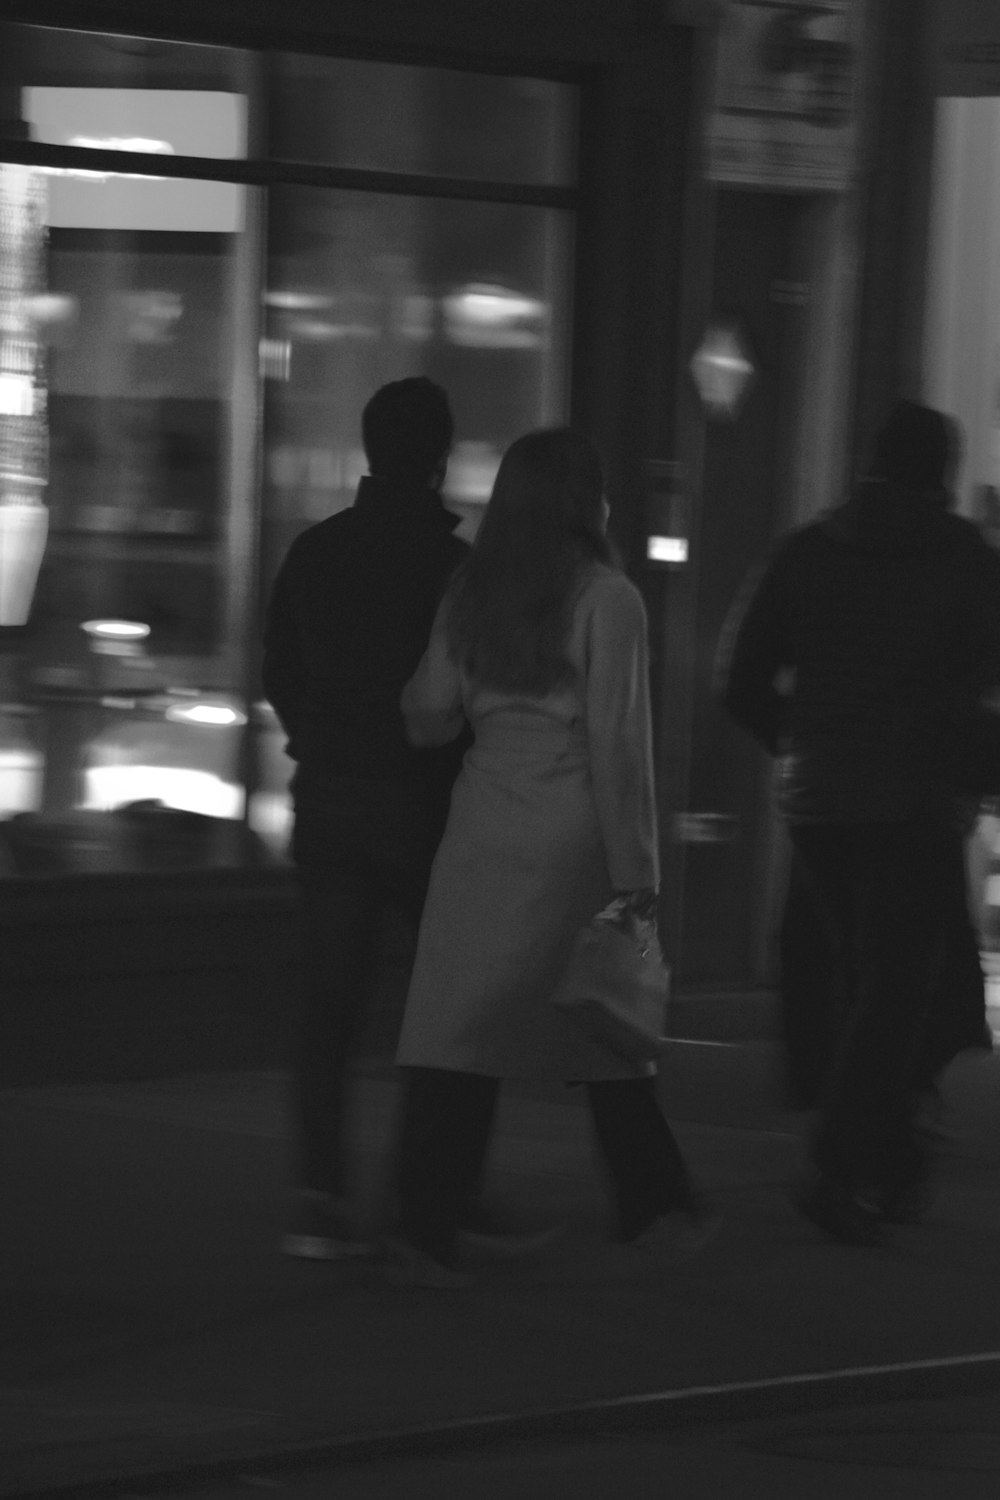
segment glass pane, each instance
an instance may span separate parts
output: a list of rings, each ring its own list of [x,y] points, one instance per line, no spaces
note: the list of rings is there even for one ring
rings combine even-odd
[[[390,380],[423,373],[446,387],[455,413],[456,438],[444,491],[447,505],[462,516],[463,535],[473,536],[504,448],[518,435],[535,426],[565,420],[571,217],[554,210],[428,199],[405,199],[288,187],[271,192],[263,367],[265,375],[265,441],[263,567],[265,591],[294,536],[308,525],[352,504],[358,480],[366,468],[360,430],[362,408],[375,389]],[[261,787],[250,818],[258,832],[278,839],[286,813],[286,786],[291,767],[281,752],[283,737],[272,716],[262,738]]]
[[[351,167],[538,184],[568,184],[574,179],[575,86],[543,80],[470,73],[355,60],[278,54],[273,61],[269,153],[276,157]]]
[[[0,79],[20,102],[21,116],[32,139],[52,144],[224,158],[246,155],[248,54],[235,50],[143,38],[8,24],[0,28]],[[11,110],[0,110],[0,131],[12,128]]]
[[[240,743],[246,716],[240,696],[248,595],[245,537],[253,496],[244,455],[253,450],[255,414],[246,307],[254,314],[253,195],[241,187],[228,209],[231,232],[192,230],[203,183],[128,180],[147,191],[148,222],[178,224],[175,229],[137,227],[131,198],[107,199],[100,229],[86,199],[66,198],[58,177],[10,164],[0,166],[0,327],[0,706],[0,857],[14,874],[168,865],[243,857]],[[120,187],[112,178],[86,187]]]

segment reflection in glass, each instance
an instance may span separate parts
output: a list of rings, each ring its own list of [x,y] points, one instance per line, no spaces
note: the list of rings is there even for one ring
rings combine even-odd
[[[243,716],[237,706],[223,722],[170,716],[185,695],[231,694],[237,681],[232,634],[234,597],[241,584],[233,565],[233,517],[246,503],[234,480],[237,449],[253,443],[252,419],[234,397],[248,348],[240,323],[240,234],[184,229],[159,232],[128,227],[92,228],[83,224],[49,224],[44,298],[50,437],[49,542],[38,582],[31,625],[5,698],[18,700],[16,764],[24,771],[26,738],[35,775],[29,799],[23,776],[0,775],[0,816],[35,811],[47,825],[135,808],[229,820],[242,818],[244,796],[238,767]],[[116,822],[104,841],[112,865],[125,859]],[[144,182],[153,193],[169,186],[175,205],[197,184]],[[65,184],[46,180],[50,196]]]
[[[380,384],[412,374],[426,374],[448,390],[456,420],[456,438],[444,490],[447,505],[462,516],[463,534],[473,536],[503,451],[514,438],[533,426],[565,419],[565,325],[568,313],[570,233],[568,216],[553,210],[433,199],[405,199],[284,187],[271,195],[266,315],[264,524],[262,554],[265,591],[296,533],[351,503],[366,465],[359,432],[362,407]],[[259,792],[271,820],[291,769],[271,733]]]
[[[44,180],[31,167],[2,163],[0,167],[0,436],[0,627],[22,626],[27,623],[48,529],[48,512],[44,503],[48,469],[47,389],[40,330],[41,299],[44,287]]]
[[[265,189],[164,176],[159,161],[186,154],[222,161],[247,154],[352,167],[553,186],[572,182],[573,89],[556,83],[326,58],[272,57],[152,39],[9,25],[0,28],[0,82],[24,118],[0,120],[0,147],[27,134],[54,145],[130,151],[129,171],[0,164],[0,676],[0,874],[171,867],[285,854],[290,766],[274,711],[255,698],[256,611],[294,534],[352,501],[363,468],[360,410],[376,387],[403,374],[426,373],[450,390],[458,429],[445,492],[472,536],[505,445],[526,428],[564,418],[570,215],[540,207],[284,185]],[[13,184],[31,184],[30,255],[23,214],[9,212]]]
[[[32,138],[51,143],[224,158],[246,154],[246,79],[249,54],[240,50],[151,38],[8,23],[0,27],[0,52],[5,82],[20,86],[23,120],[30,122]],[[17,124],[9,111],[0,111],[0,134]]]
[[[523,430],[565,417],[564,337],[569,297],[569,220],[557,211],[498,204],[395,198],[284,187],[271,194],[266,324],[265,499],[264,563],[267,586],[294,535],[305,526],[351,503],[365,463],[360,436],[361,408],[379,384],[414,373],[425,373],[448,389],[456,416],[456,441],[445,492],[473,530],[504,447]]]
[[[144,156],[193,155],[227,159],[245,154],[247,100],[241,95],[209,90],[31,87],[23,89],[22,114],[34,139],[54,144],[137,152]],[[53,227],[66,228],[235,233],[242,228],[244,189],[238,184],[176,179],[144,173],[114,173],[78,168],[46,168],[49,182],[47,221]]]

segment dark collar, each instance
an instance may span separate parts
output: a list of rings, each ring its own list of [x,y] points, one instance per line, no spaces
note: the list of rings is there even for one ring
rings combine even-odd
[[[913,490],[867,476],[857,483],[847,501],[832,512],[820,523],[826,534],[842,545],[861,552],[903,556],[931,553],[940,549],[943,534],[947,534],[948,495],[942,490]]]
[[[378,476],[366,475],[361,478],[354,505],[368,519],[391,518],[394,523],[408,521],[414,524],[436,524],[452,532],[459,524],[461,518],[446,509],[439,492],[423,486],[412,486]]]

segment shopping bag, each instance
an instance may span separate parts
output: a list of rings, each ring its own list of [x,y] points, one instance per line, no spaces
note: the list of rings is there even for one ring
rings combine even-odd
[[[663,959],[654,924],[640,920],[616,903],[586,924],[577,935],[568,965],[552,998],[552,1004],[593,1039],[629,1063],[650,1062],[660,1055],[668,1042],[665,1033],[671,974]]]

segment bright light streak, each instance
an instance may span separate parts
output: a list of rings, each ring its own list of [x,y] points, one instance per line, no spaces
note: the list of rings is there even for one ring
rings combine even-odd
[[[40,804],[43,778],[43,759],[39,753],[28,749],[0,749],[0,815],[6,817],[16,813],[36,810]]]
[[[689,550],[688,538],[675,536],[652,535],[647,538],[647,557],[653,561],[676,564],[682,564],[688,562]]]
[[[168,141],[139,137],[118,137],[114,136],[96,137],[81,135],[73,135],[68,138],[67,144],[71,146],[100,149],[156,154],[175,155],[173,146]]]
[[[107,619],[95,619],[81,623],[80,628],[89,635],[104,639],[133,640],[144,639],[150,635],[150,625],[140,622],[109,618]]]
[[[242,816],[244,793],[242,788],[209,773],[195,770],[148,765],[91,767],[84,772],[84,798],[81,805],[86,809],[110,810],[135,801],[158,800],[170,807],[222,818],[237,819]]]
[[[544,302],[499,285],[470,283],[442,299],[448,336],[453,342],[469,347],[535,348],[541,344],[547,308]]]
[[[299,311],[318,311],[327,310],[333,306],[335,299],[327,294],[322,294],[277,289],[265,291],[262,299],[266,305],[284,310]]]
[[[487,326],[503,326],[523,318],[540,318],[546,310],[542,302],[506,290],[500,287],[471,286],[449,300],[450,308],[454,315],[469,323]]]
[[[5,372],[0,374],[0,415],[19,417],[31,417],[34,412],[34,392],[32,376]]]
[[[199,702],[188,704],[173,704],[166,711],[166,717],[169,721],[223,727],[246,724],[246,715],[228,705]]]

